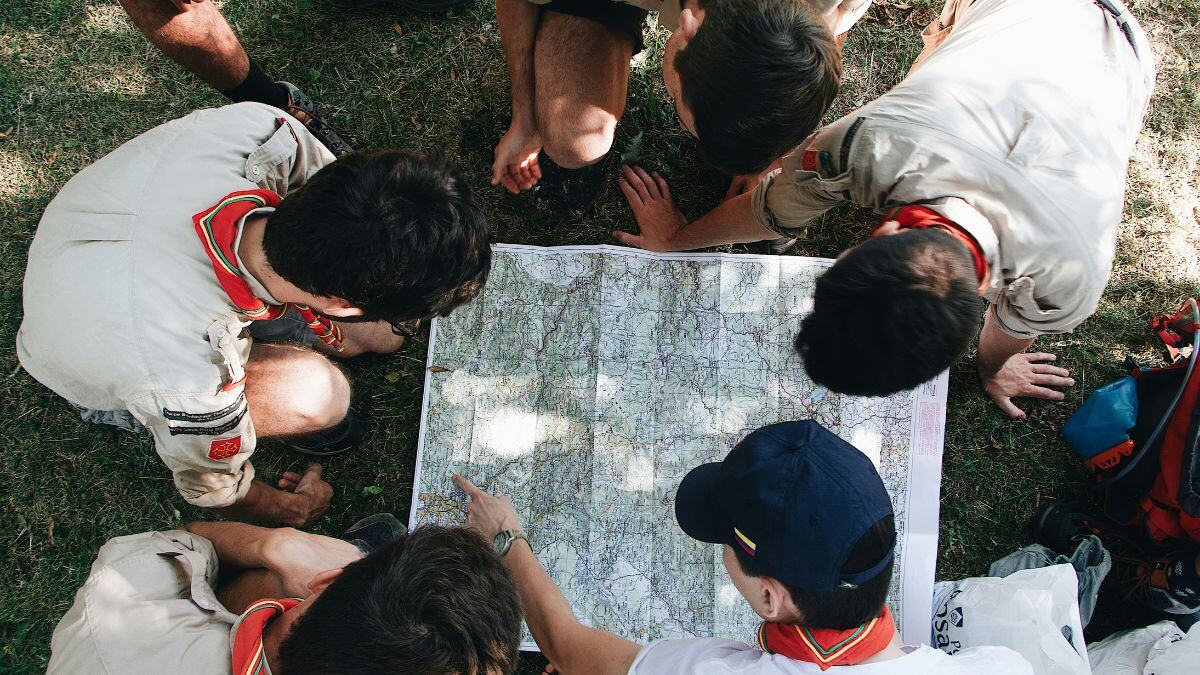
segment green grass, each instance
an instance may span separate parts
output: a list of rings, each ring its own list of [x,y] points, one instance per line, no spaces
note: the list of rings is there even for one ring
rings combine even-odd
[[[168,119],[224,100],[160,55],[130,25],[114,2],[79,0],[8,0],[0,5],[0,308],[6,318],[0,332],[0,484],[0,671],[30,672],[45,669],[51,630],[69,605],[99,546],[110,536],[173,527],[201,515],[179,500],[148,439],[84,424],[70,407],[19,370],[12,346],[21,315],[20,290],[27,248],[43,208],[67,178],[122,142]],[[1149,316],[1200,292],[1200,191],[1195,182],[1200,154],[1199,0],[1155,1],[1131,3],[1151,34],[1161,60],[1158,93],[1131,170],[1126,220],[1113,277],[1098,314],[1073,334],[1043,341],[1042,349],[1056,352],[1079,381],[1062,404],[1028,403],[1029,421],[1011,423],[983,398],[969,360],[952,369],[944,477],[939,578],[983,574],[991,560],[1026,542],[1021,526],[1040,501],[1081,496],[1080,474],[1057,432],[1070,412],[1096,387],[1118,376],[1120,362],[1127,351],[1150,361],[1155,353],[1143,324]],[[509,103],[505,70],[492,7],[486,3],[438,17],[385,9],[346,13],[314,0],[230,0],[223,5],[251,54],[273,74],[302,86],[359,145],[441,150],[469,177],[489,215],[498,241],[541,245],[608,242],[608,232],[633,221],[613,184],[592,213],[555,217],[487,185],[491,149],[503,131]],[[349,364],[357,405],[370,410],[376,425],[366,449],[330,464],[336,500],[317,530],[335,534],[361,514],[387,509],[405,513],[410,499],[426,343],[416,338],[398,354]],[[616,148],[623,151],[636,133],[644,133],[642,161],[669,174],[684,211],[695,216],[716,204],[724,185],[695,159],[657,76],[663,36],[657,35],[631,83],[629,110],[618,132]],[[934,15],[934,0],[878,2],[847,43],[847,83],[830,120],[875,97],[899,80],[919,48],[918,30]],[[832,256],[864,235],[872,214],[842,207],[816,223],[800,246],[800,254]],[[303,465],[303,461],[266,443],[254,460],[263,477]],[[525,669],[536,672],[539,659],[528,658]]]

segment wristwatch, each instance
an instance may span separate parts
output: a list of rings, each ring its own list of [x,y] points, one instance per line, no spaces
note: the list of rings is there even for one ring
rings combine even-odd
[[[501,557],[505,556],[511,548],[513,543],[518,539],[525,539],[528,543],[528,537],[526,533],[523,529],[510,529],[501,531],[493,538],[492,543],[493,550]]]

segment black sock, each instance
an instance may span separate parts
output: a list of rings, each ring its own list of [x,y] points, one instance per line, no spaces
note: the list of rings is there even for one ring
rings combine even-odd
[[[229,90],[224,90],[220,92],[235,103],[249,101],[264,103],[282,109],[288,105],[288,96],[286,90],[278,84],[260,68],[258,64],[251,59],[249,63],[249,69],[245,79],[237,86]]]

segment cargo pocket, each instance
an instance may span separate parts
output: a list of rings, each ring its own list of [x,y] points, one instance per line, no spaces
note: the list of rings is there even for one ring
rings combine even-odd
[[[298,138],[290,123],[281,117],[278,121],[278,127],[269,139],[251,152],[246,161],[244,171],[245,177],[263,189],[270,190],[280,195],[286,195],[290,186],[293,161],[297,154],[299,145]]]

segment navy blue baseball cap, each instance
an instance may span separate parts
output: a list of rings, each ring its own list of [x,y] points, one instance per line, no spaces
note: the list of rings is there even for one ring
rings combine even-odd
[[[698,466],[685,476],[677,491],[675,507],[678,523],[687,535],[704,542],[729,545],[755,561],[755,570],[790,585],[817,592],[856,587],[888,569],[893,561],[895,542],[880,560],[867,569],[846,576],[840,573],[854,545],[879,521],[893,514],[891,500],[872,462],[861,451],[812,420],[779,423],[756,430],[744,438],[722,461]]]

